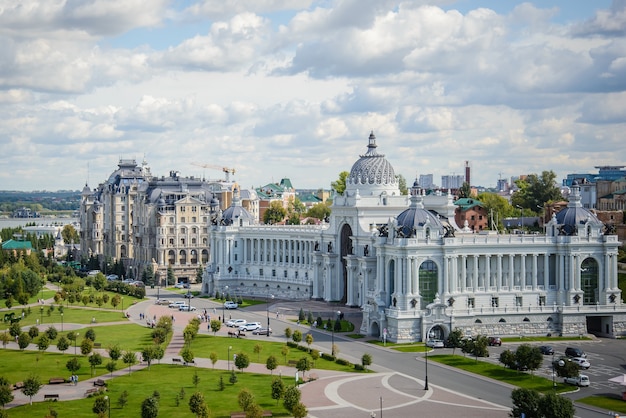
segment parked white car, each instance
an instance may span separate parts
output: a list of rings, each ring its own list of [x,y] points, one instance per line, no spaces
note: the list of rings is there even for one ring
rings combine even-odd
[[[441,340],[437,340],[431,339],[426,341],[426,346],[433,348],[444,348],[444,342]]]
[[[243,325],[239,326],[239,330],[242,331],[254,331],[261,328],[262,327],[260,323],[258,322],[250,322],[252,323],[247,323]]]
[[[182,305],[179,307],[179,311],[184,311],[189,312],[197,310],[195,309],[197,308],[189,305]]]
[[[577,363],[579,367],[585,369],[589,369],[590,367],[590,363],[585,358],[579,357],[574,357],[570,359],[572,360],[570,361]]]
[[[574,385],[581,387],[587,387],[590,385],[590,381],[588,376],[584,375],[578,375],[580,376],[572,377],[568,377],[564,378],[564,383],[566,383]]]
[[[228,321],[227,320],[226,325],[227,327],[238,328],[241,326],[246,324],[248,322],[244,319],[233,319]]]
[[[232,301],[226,301],[224,304],[224,308],[227,309],[236,309],[238,308],[238,304]]]
[[[168,304],[170,305],[167,305],[171,308],[179,308],[181,306],[186,305],[186,302],[184,301],[174,301]]]

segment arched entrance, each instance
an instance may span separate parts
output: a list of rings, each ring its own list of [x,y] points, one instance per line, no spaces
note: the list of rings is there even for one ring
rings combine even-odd
[[[373,322],[371,323],[370,332],[370,336],[376,337],[380,337],[380,328],[378,322]]]
[[[341,298],[340,302],[345,303],[347,302],[348,278],[347,263],[346,256],[351,255],[352,251],[352,241],[350,237],[352,236],[352,231],[350,225],[344,224],[341,230],[340,237],[340,257],[342,265],[342,281]]]
[[[446,337],[446,330],[443,326],[439,324],[435,324],[430,327],[426,330],[424,341],[426,341],[430,339],[435,340],[440,340],[444,341]]]

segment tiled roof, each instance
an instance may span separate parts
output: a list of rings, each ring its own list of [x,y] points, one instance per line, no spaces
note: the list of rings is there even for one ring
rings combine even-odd
[[[5,250],[32,250],[32,245],[30,241],[18,241],[11,239],[1,244],[2,245],[2,249]]]

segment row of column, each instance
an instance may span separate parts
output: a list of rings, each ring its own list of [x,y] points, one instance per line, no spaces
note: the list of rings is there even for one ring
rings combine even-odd
[[[311,264],[311,254],[314,248],[314,241],[295,239],[278,239],[270,238],[266,239],[258,238],[245,238],[243,250],[243,263],[252,264],[263,264],[267,263],[279,266],[295,265],[308,266]]]

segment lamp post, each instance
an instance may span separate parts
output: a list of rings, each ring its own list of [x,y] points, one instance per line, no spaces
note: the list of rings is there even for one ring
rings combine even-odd
[[[227,357],[228,363],[228,369],[230,372],[230,352],[232,348],[232,346],[229,346],[228,349],[228,359]]]
[[[332,331],[331,336],[331,354],[334,358],[335,354],[334,335],[334,330],[336,321],[341,314],[340,310],[336,312],[337,317],[335,321],[333,321],[331,328]]]
[[[555,369],[554,352],[552,355],[552,365],[553,373],[552,371],[553,386],[553,390],[556,391],[555,373]],[[563,367],[565,364],[565,363],[562,359],[558,361],[558,365],[559,367]]]
[[[61,329],[63,333],[64,324],[63,319],[64,314],[63,313],[59,314],[61,315],[62,329]]]
[[[428,340],[431,336],[432,330],[435,325],[431,325],[426,334],[426,340],[425,347],[426,345],[425,356],[425,379],[424,390],[429,390],[428,379],[428,348],[429,350],[428,344]]]
[[[125,316],[124,313],[124,298],[122,295],[121,300],[121,309],[124,316]]]
[[[74,341],[75,355],[75,357],[77,353],[76,351],[77,345],[77,341],[79,334],[78,332],[75,332],[74,337]]]
[[[42,305],[40,308],[40,325],[43,325],[43,313],[44,309]]]
[[[222,318],[222,322],[225,323],[225,307],[223,303],[222,308],[223,313]],[[225,297],[229,287],[227,286],[225,286],[224,289],[224,294],[223,296]]]
[[[516,205],[516,207],[520,209],[521,227],[522,235],[524,231],[524,222],[523,209],[520,205]]]
[[[106,395],[105,394],[104,398],[107,402],[107,408],[108,414],[108,418],[110,418],[111,414],[110,409],[111,411],[110,402],[110,398]]]
[[[267,323],[267,335],[269,339],[270,333],[270,326],[269,307],[269,301],[271,297],[272,301],[274,299],[274,295],[268,293],[267,298],[266,305]]]

